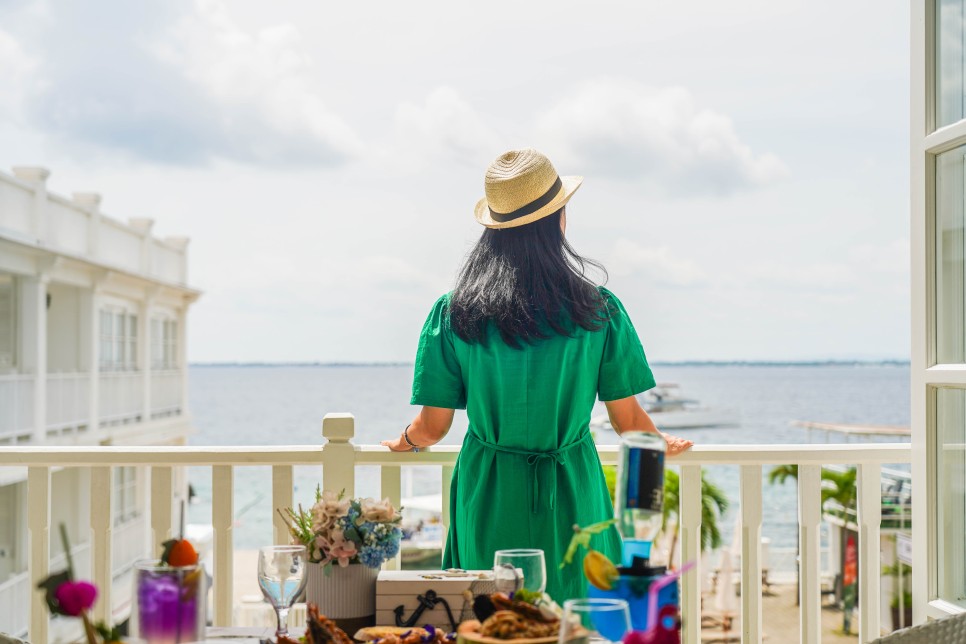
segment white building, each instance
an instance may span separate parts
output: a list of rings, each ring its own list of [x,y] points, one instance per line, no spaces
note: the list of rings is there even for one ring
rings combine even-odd
[[[12,176],[0,172],[0,446],[125,445],[182,445],[193,431],[186,398],[185,330],[188,307],[201,294],[187,285],[187,237],[154,238],[151,219],[131,218],[126,224],[101,214],[99,194],[76,193],[69,199],[47,192],[48,169],[18,166]],[[26,468],[0,469],[0,632],[26,633],[31,593],[28,573],[28,538],[26,514]],[[113,471],[113,545],[110,565],[114,575],[113,612],[120,619],[129,611],[131,582],[125,578],[133,561],[155,550],[146,521],[149,487],[145,467],[119,467]],[[51,570],[64,567],[58,525],[62,522],[68,527],[79,575],[95,565],[90,547],[91,507],[103,493],[87,468],[63,468],[51,474]],[[184,475],[176,470],[176,490],[186,489]]]

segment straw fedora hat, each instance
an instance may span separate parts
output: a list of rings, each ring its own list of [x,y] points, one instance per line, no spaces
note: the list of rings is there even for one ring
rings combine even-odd
[[[525,225],[551,214],[563,207],[581,184],[584,177],[576,176],[560,177],[547,157],[533,148],[505,152],[488,167],[485,177],[485,197],[476,203],[475,214],[478,223],[490,228],[509,228]]]

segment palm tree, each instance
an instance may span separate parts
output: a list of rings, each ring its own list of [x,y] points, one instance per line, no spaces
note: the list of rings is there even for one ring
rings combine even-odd
[[[720,547],[722,540],[718,520],[729,507],[729,501],[724,491],[706,477],[706,471],[702,468],[701,477],[701,526],[700,535],[702,552]],[[663,512],[662,530],[666,532],[670,521],[673,515],[674,522],[670,529],[673,530],[668,560],[673,563],[677,544],[680,526],[679,514],[680,502],[679,492],[680,482],[678,473],[673,470],[665,470],[665,490]]]
[[[729,501],[724,491],[706,477],[706,471],[702,469],[701,484],[701,501],[702,511],[701,534],[701,551],[718,548],[722,540],[719,524],[719,519],[729,506]],[[673,561],[679,533],[679,507],[680,501],[679,492],[680,486],[678,472],[666,468],[665,473],[662,530],[667,531],[670,523],[673,532],[668,561]],[[616,468],[612,466],[604,466],[604,476],[613,502],[616,482]]]

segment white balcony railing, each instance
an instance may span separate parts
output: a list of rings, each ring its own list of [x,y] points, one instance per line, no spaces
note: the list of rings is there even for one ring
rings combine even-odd
[[[142,419],[144,408],[143,385],[143,373],[138,370],[128,372],[111,372],[101,373],[99,377],[99,416],[101,425],[123,422],[130,422]]]
[[[150,373],[151,383],[151,417],[155,418],[177,414],[181,412],[183,385],[181,370],[155,370]]]
[[[356,466],[381,467],[381,494],[400,504],[402,466],[439,466],[442,470],[442,514],[444,526],[449,524],[449,484],[458,450],[455,446],[438,447],[418,453],[392,453],[382,446],[353,446],[354,420],[350,414],[329,414],[323,421],[324,446],[194,447],[0,447],[0,466],[28,467],[28,525],[31,541],[30,584],[48,575],[48,551],[50,535],[50,474],[53,467],[91,467],[92,489],[110,490],[114,467],[136,465],[151,468],[150,543],[159,543],[172,535],[173,467],[206,466],[212,469],[212,517],[214,533],[213,608],[215,626],[230,626],[233,613],[233,577],[234,467],[265,466],[272,467],[272,507],[287,507],[293,502],[293,465],[322,465],[323,487],[353,494]],[[675,460],[680,469],[680,539],[682,560],[700,562],[701,468],[707,465],[737,465],[740,470],[741,596],[741,641],[762,641],[761,529],[763,467],[771,464],[798,463],[800,563],[800,641],[805,644],[821,642],[821,579],[820,574],[821,466],[853,464],[858,468],[859,595],[863,598],[859,612],[859,638],[863,643],[879,635],[880,611],[879,531],[881,510],[880,472],[883,464],[910,462],[910,444],[760,445],[698,446]],[[107,620],[107,606],[111,606],[112,540],[112,502],[109,493],[90,509],[93,532],[93,577],[103,592],[95,617]],[[683,643],[694,644],[700,641],[700,570],[683,577],[681,605],[684,620]],[[31,602],[31,641],[46,641],[48,621],[42,602]],[[274,537],[277,543],[289,540],[283,521],[273,512]],[[597,447],[603,464],[615,464],[618,449],[614,446]]]
[[[0,444],[6,441],[14,443],[20,438],[32,436],[34,429],[34,375],[12,374],[10,375],[0,375]]]
[[[46,423],[48,431],[54,431],[72,428],[88,427],[90,423],[90,375],[86,373],[57,373],[47,375],[46,407]]]

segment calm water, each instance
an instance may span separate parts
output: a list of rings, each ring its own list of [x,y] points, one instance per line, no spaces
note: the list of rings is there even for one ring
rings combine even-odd
[[[191,439],[195,445],[321,444],[321,419],[326,412],[352,412],[356,419],[356,443],[372,444],[398,434],[416,412],[408,405],[412,366],[358,367],[193,367],[190,372],[191,410],[199,433]],[[824,442],[826,436],[791,426],[791,420],[909,425],[908,366],[875,365],[871,366],[657,366],[654,373],[659,381],[680,383],[685,396],[698,399],[706,406],[737,409],[741,425],[731,428],[681,431],[684,435],[701,444],[739,444]],[[270,470],[266,468],[236,468],[235,537],[236,548],[253,549],[271,542]],[[796,537],[796,498],[794,485],[765,486],[763,535],[772,539],[772,548],[794,548]],[[193,468],[190,477],[199,499],[189,512],[191,522],[210,522],[210,472],[204,468]],[[296,500],[308,503],[321,475],[318,468],[296,468]],[[737,506],[738,474],[736,467],[710,467],[707,476],[725,490]],[[414,473],[413,491],[418,494],[440,491],[439,468],[420,468]],[[374,468],[358,468],[356,486],[357,495],[378,495],[378,479]],[[459,444],[467,427],[466,415],[460,411],[444,444]],[[732,538],[734,507],[723,517],[721,529],[727,542]],[[598,435],[598,443],[614,443],[614,435]]]

